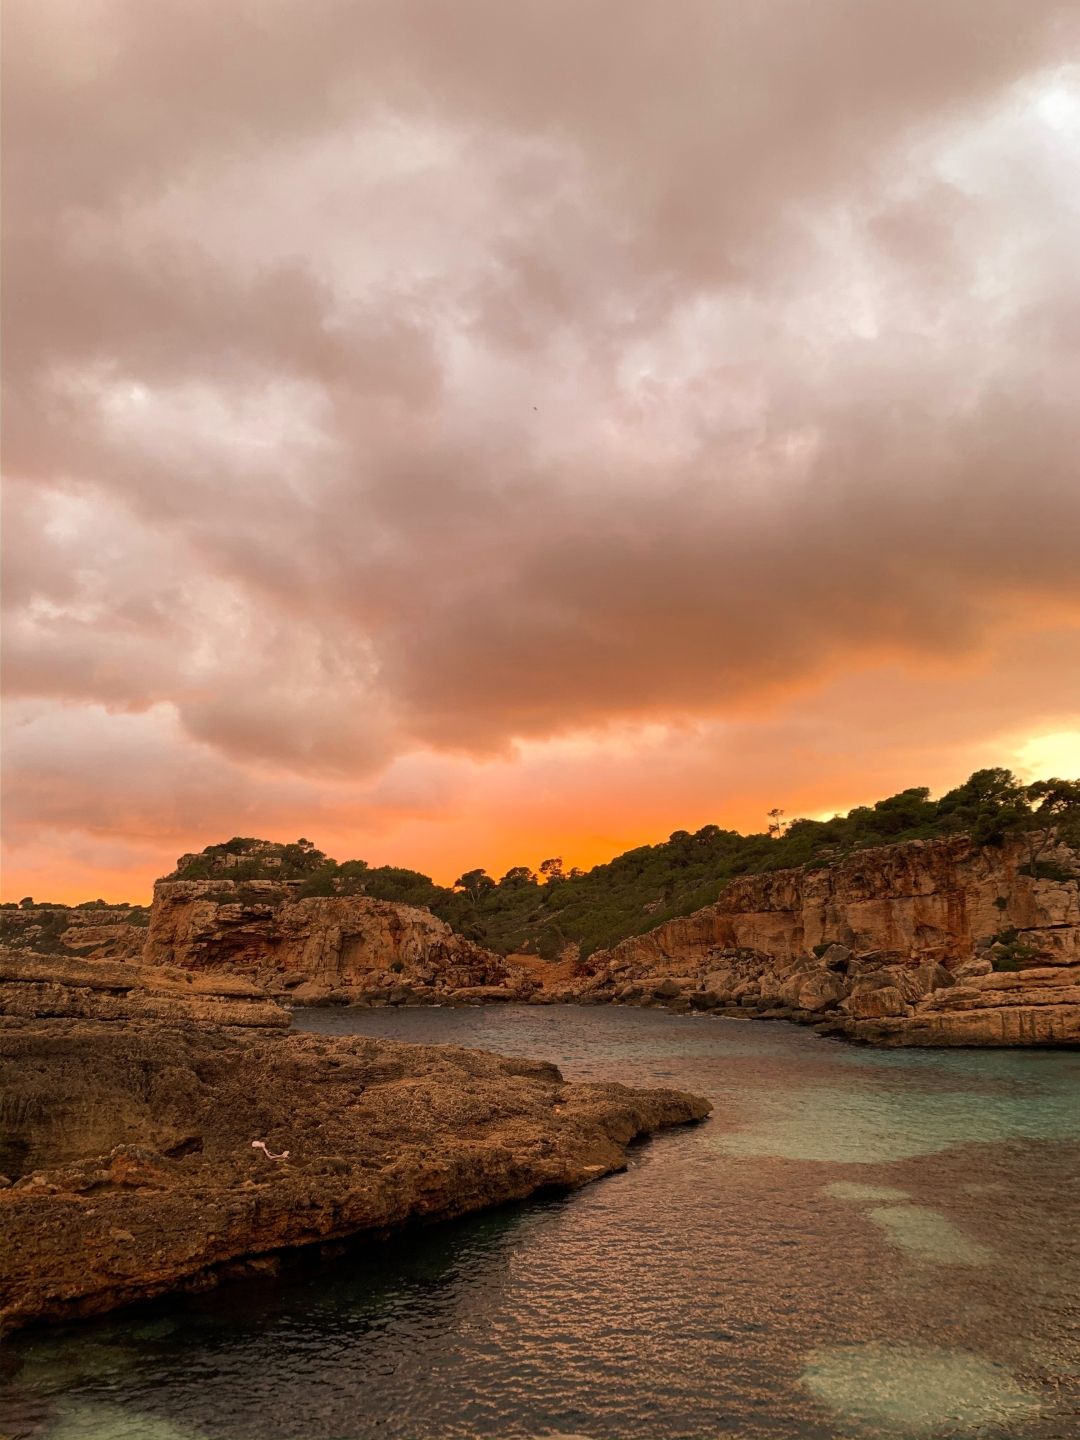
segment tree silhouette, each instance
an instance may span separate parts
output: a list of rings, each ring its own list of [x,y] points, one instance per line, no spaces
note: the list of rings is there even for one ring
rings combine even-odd
[[[482,867],[466,872],[454,882],[454,890],[464,890],[475,903],[481,895],[495,888],[495,882]]]
[[[775,807],[767,813],[769,818],[768,833],[771,837],[778,840],[782,838],[788,827],[788,823],[785,818],[786,812],[781,808]]]

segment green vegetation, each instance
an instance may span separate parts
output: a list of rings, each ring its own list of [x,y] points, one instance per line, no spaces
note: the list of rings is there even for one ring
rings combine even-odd
[[[226,878],[240,882],[256,879],[294,880],[308,878],[327,858],[305,837],[284,846],[251,837],[234,837],[228,841],[209,846],[197,856],[189,857],[173,877],[191,880]]]
[[[1073,872],[1052,861],[1036,860],[1019,868],[1020,873],[1036,879],[1052,880],[1061,882],[1075,880]]]
[[[1070,878],[1059,866],[1040,857],[1048,847],[1048,831],[1080,846],[1080,782],[1052,780],[1024,786],[1006,769],[987,769],[935,801],[927,788],[913,788],[830,820],[786,819],[779,807],[770,812],[767,832],[745,835],[709,824],[696,832],[677,831],[661,844],[639,847],[589,871],[565,870],[559,856],[541,861],[538,874],[526,865],[514,866],[498,881],[479,868],[464,872],[452,888],[440,886],[423,873],[392,866],[370,867],[362,859],[336,863],[305,839],[283,846],[241,836],[209,848],[188,862],[175,878],[268,879],[294,881],[298,896],[360,895],[428,908],[466,935],[500,952],[527,949],[552,958],[573,941],[587,954],[713,902],[732,878],[800,866],[823,869],[865,848],[967,832],[980,844],[1000,844],[1009,834],[1030,836],[1028,872],[1041,878]]]
[[[995,937],[990,954],[993,970],[1000,972],[1015,972],[1029,967],[1039,956],[1039,950],[1020,940],[1018,929],[1011,928],[1001,932]]]

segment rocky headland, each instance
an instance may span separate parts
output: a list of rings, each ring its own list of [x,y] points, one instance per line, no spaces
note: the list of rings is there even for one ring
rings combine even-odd
[[[207,972],[224,969],[256,978],[264,987],[296,1004],[420,1004],[526,998],[534,986],[528,975],[505,958],[461,936],[426,909],[360,896],[300,897],[295,882],[212,880],[164,880],[157,882],[142,954],[147,963]]]
[[[248,1026],[207,1023],[202,991],[189,1018],[0,1018],[0,1225],[6,1240],[0,1255],[0,1322],[4,1327],[94,1314],[177,1289],[211,1285],[223,1276],[274,1269],[283,1250],[334,1244],[349,1236],[378,1236],[411,1223],[429,1223],[554,1189],[572,1189],[625,1166],[626,1148],[638,1135],[705,1117],[709,1103],[684,1092],[566,1083],[554,1066],[461,1049],[285,1033],[267,1001],[232,999],[254,1007]],[[71,993],[109,994],[72,984]],[[144,1003],[129,989],[128,1007]],[[15,986],[40,983],[21,974]]]

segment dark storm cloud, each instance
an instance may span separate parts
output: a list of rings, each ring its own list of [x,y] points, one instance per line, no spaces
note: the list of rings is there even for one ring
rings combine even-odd
[[[496,754],[513,742],[621,722],[749,713],[838,674],[896,658],[912,666],[984,654],[1005,630],[1075,622],[1080,606],[1076,159],[1080,136],[1075,5],[1027,0],[778,3],[340,3],[11,0],[5,15],[5,469],[9,475],[7,685],[12,696],[53,706],[74,747],[82,716],[172,708],[185,743],[285,773],[363,777],[417,746]]]

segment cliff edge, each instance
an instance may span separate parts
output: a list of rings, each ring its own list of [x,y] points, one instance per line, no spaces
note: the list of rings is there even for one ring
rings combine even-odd
[[[533,983],[503,957],[463,937],[425,909],[361,896],[299,897],[295,883],[262,880],[244,881],[216,880],[163,880],[156,883],[143,956],[147,963],[200,971],[226,969],[254,977],[276,994],[289,996],[293,1003],[418,1004],[475,999],[525,999]]]
[[[729,885],[716,903],[596,954],[563,998],[643,1004],[804,1021],[827,1031],[881,1044],[970,1045],[1080,1045],[1080,851],[1050,839],[1034,863],[1030,839],[1013,838],[998,846],[977,846],[967,835],[862,850],[827,868],[808,867],[740,878]]]

